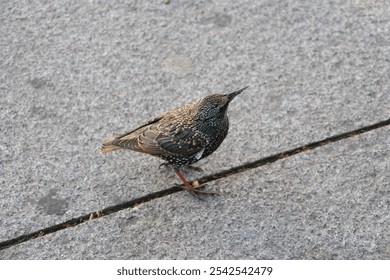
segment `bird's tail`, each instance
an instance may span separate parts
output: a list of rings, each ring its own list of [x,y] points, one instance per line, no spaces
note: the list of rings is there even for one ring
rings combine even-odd
[[[100,150],[102,154],[106,154],[106,153],[121,149],[123,149],[120,147],[112,144],[115,139],[116,141],[116,137],[112,137],[104,141],[102,145],[101,150]]]

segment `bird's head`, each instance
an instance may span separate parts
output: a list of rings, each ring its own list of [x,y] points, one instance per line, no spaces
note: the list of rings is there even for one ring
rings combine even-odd
[[[197,116],[205,121],[221,118],[226,114],[229,103],[238,95],[250,86],[245,87],[230,93],[218,93],[209,95],[201,99],[197,103]]]

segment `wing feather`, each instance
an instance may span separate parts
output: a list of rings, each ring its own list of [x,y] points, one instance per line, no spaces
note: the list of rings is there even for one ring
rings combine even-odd
[[[157,156],[164,155],[168,156],[171,155],[189,155],[193,154],[200,158],[206,146],[206,140],[189,125],[184,123],[180,113],[181,110],[188,109],[186,108],[178,108],[176,112],[162,114],[133,130],[124,134],[105,140],[101,150],[104,153],[120,149],[128,149]]]

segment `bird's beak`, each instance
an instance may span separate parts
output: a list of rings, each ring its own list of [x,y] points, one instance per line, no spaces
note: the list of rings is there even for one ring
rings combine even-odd
[[[246,89],[250,86],[245,86],[247,87],[242,88],[231,93],[227,94],[228,98],[228,102],[229,102],[235,98],[233,97],[235,97],[240,94]]]

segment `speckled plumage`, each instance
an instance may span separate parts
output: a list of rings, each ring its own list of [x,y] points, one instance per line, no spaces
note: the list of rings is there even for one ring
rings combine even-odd
[[[110,138],[104,141],[100,152],[105,153],[120,149],[127,149],[148,154],[159,157],[168,162],[168,164],[173,166],[187,188],[189,188],[189,183],[183,180],[180,170],[181,166],[194,163],[210,155],[218,148],[225,138],[228,132],[229,127],[229,123],[227,115],[227,109],[230,102],[234,97],[244,91],[247,87],[241,89],[228,94],[217,93],[205,97],[197,101],[163,113],[137,128],[124,134]]]

